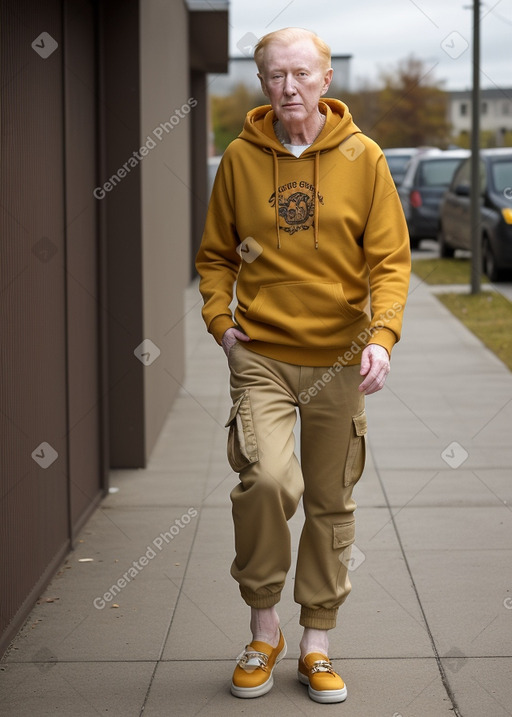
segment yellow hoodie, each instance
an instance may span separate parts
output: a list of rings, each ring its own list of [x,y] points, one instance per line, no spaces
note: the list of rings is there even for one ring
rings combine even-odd
[[[273,127],[276,118],[269,104],[249,111],[241,134],[226,149],[215,180],[203,236],[196,262],[204,304],[203,316],[209,330],[219,343],[228,327],[237,327],[252,339],[245,347],[263,355],[297,365],[329,366],[336,362],[348,365],[359,363],[361,350],[368,343],[378,343],[389,351],[399,339],[410,274],[410,243],[401,205],[382,150],[354,124],[346,105],[335,99],[320,100],[319,109],[326,117],[325,125],[313,144],[297,158],[277,140]],[[230,308],[235,280],[237,304],[233,318]]]

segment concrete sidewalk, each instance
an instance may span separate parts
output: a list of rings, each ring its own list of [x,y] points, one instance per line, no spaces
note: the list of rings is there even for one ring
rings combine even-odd
[[[290,650],[276,670],[274,689],[261,699],[242,701],[228,694],[234,659],[249,640],[248,613],[229,572],[233,549],[229,491],[237,482],[225,459],[225,424],[229,406],[227,369],[223,354],[203,327],[196,285],[188,290],[187,336],[188,374],[146,470],[112,472],[111,485],[116,488],[85,527],[79,547],[67,559],[4,658],[0,673],[0,716],[148,717],[208,715],[309,715],[342,714],[352,717],[512,716],[512,439],[512,373],[444,308],[428,288],[413,277],[402,342],[395,348],[392,371],[384,391],[367,399],[370,428],[370,455],[364,476],[356,487],[357,535],[352,567],[353,592],[340,612],[338,628],[331,632],[331,656],[347,683],[349,696],[344,705],[316,705],[295,678],[299,638],[298,607],[292,600],[293,569],[278,610]],[[290,523],[295,547],[301,526],[300,510]],[[161,370],[157,361],[146,370]]]

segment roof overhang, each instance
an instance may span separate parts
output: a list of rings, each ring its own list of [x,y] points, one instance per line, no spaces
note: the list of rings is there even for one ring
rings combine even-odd
[[[189,33],[190,65],[191,69],[211,73],[224,73],[228,71],[228,15],[229,3],[225,0],[185,0],[189,11]]]

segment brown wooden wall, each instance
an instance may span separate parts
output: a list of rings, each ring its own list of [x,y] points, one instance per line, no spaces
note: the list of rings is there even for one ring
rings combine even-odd
[[[91,191],[97,176],[96,36],[96,9],[90,0],[63,3],[53,0],[41,4],[33,0],[2,2],[1,33],[1,257],[0,318],[1,386],[0,397],[1,465],[0,472],[0,569],[2,594],[0,629],[5,644],[71,545],[72,540],[101,497],[104,484],[100,378],[100,297],[98,281],[98,251],[97,210]]]
[[[183,0],[3,0],[0,9],[0,655],[15,634],[107,489],[109,467],[144,468],[184,376],[183,302],[190,271],[192,217],[204,215],[206,176],[206,95],[205,72],[227,70],[227,12],[190,11]],[[173,129],[109,191],[97,193],[158,128],[174,117]],[[161,355],[147,366],[137,356],[137,348],[148,339],[158,347]]]

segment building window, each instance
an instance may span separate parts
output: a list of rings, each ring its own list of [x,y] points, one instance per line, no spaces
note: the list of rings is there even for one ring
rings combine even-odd
[[[467,116],[467,113],[468,107],[467,103],[464,102],[460,104],[460,115],[463,116]]]
[[[508,116],[510,113],[510,103],[506,101],[504,101],[502,107],[502,113],[504,116]]]
[[[481,111],[482,115],[486,115],[488,111],[488,103],[486,102],[482,102],[481,107]]]

